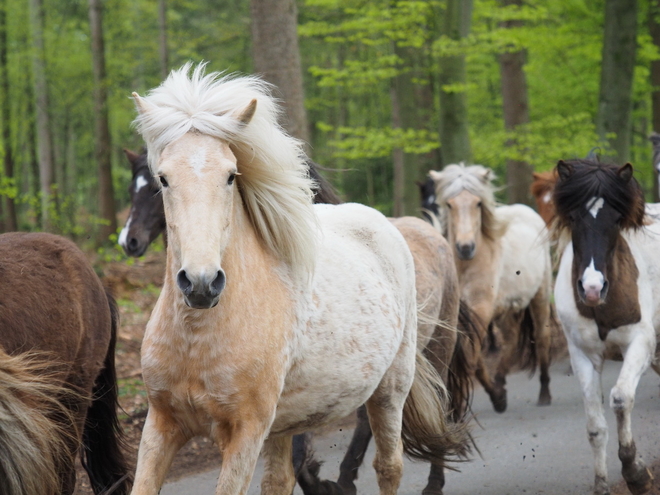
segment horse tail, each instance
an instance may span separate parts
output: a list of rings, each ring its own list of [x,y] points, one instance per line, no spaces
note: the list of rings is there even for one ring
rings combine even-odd
[[[454,422],[463,422],[471,406],[473,389],[471,375],[472,365],[477,348],[480,344],[478,337],[479,333],[474,314],[462,299],[459,304],[458,327],[457,340],[448,370],[447,389],[450,396],[452,411],[452,418]]]
[[[519,365],[521,370],[528,371],[531,377],[534,375],[537,365],[538,360],[535,336],[535,329],[529,306],[524,310],[520,326],[520,330],[518,336],[518,355],[521,356]]]
[[[104,367],[97,378],[93,391],[92,404],[88,411],[83,433],[83,449],[82,464],[88,474],[92,488],[95,494],[106,492],[118,495],[128,495],[132,484],[129,467],[124,454],[126,447],[124,436],[117,414],[118,402],[118,394],[115,365],[115,349],[119,316],[117,305],[111,295],[106,292],[111,314],[111,337],[104,363]]]
[[[45,353],[28,353],[12,357],[0,349],[0,493],[7,495],[55,495],[62,491],[60,472],[66,467],[73,466],[75,451],[71,446],[76,444],[78,437],[73,416],[70,410],[64,405],[69,398],[78,398],[76,393],[60,385],[61,380]]]
[[[450,407],[448,394],[442,379],[436,370],[420,351],[417,351],[414,381],[403,408],[402,437],[404,451],[409,457],[428,461],[444,466],[447,461],[456,461],[465,460],[470,450],[470,437],[468,428],[466,423],[456,423],[448,420],[448,412]]]

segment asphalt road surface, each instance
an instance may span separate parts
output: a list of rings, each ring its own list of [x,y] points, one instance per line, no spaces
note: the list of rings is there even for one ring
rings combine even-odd
[[[567,359],[552,365],[550,386],[553,400],[552,406],[538,408],[535,404],[539,389],[538,376],[531,379],[522,372],[508,378],[509,401],[507,411],[502,414],[495,413],[481,388],[475,394],[473,409],[480,426],[473,422],[473,433],[482,456],[476,454],[471,462],[460,465],[461,472],[448,472],[445,490],[445,495],[489,495],[550,494],[573,495],[591,493],[593,480],[592,454],[587,438],[583,406],[577,378],[571,374]],[[641,379],[633,412],[633,431],[638,451],[648,463],[660,457],[660,378],[650,369]],[[320,474],[326,478],[337,479],[339,466],[353,431],[343,428],[317,437],[314,444],[318,457],[324,461]],[[608,405],[609,391],[616,380],[621,363],[606,362],[603,383],[606,400],[606,415],[609,426],[608,466],[611,485],[621,480],[615,417]],[[218,469],[166,484],[160,495],[210,495],[215,493]],[[419,495],[426,482],[428,467],[426,463],[406,461],[399,495]],[[371,465],[373,454],[373,442],[358,479],[358,493],[367,495],[378,494],[375,473]],[[260,482],[263,466],[260,460],[248,494],[260,494]],[[302,495],[297,486],[294,495]]]

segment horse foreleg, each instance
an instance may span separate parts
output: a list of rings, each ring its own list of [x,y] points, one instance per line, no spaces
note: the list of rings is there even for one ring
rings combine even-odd
[[[477,347],[476,352],[475,376],[489,396],[495,411],[501,413],[505,411],[507,407],[507,395],[505,385],[504,383],[493,383],[485,363],[481,347]]]
[[[295,477],[292,459],[292,436],[283,436],[265,439],[263,449],[263,454],[265,462],[265,467],[261,485],[261,495],[290,495],[295,485]]]
[[[540,381],[541,387],[538,400],[537,405],[541,406],[550,405],[552,400],[549,387],[550,379],[549,369],[550,363],[551,333],[550,321],[551,313],[550,299],[547,287],[551,284],[548,282],[541,291],[540,289],[530,303],[530,312],[533,323],[533,338],[535,342],[535,347],[537,362],[540,372]]]
[[[648,492],[652,486],[653,477],[643,461],[637,454],[631,428],[631,414],[634,404],[635,392],[642,374],[649,366],[655,347],[655,343],[649,341],[648,335],[653,335],[652,327],[645,335],[640,335],[633,340],[626,351],[622,368],[617,381],[610,394],[610,406],[616,414],[618,431],[619,447],[618,455],[622,463],[622,474],[631,492],[636,495]]]
[[[357,423],[348,449],[340,466],[340,475],[338,479],[338,484],[342,489],[345,495],[354,495],[358,492],[354,483],[358,476],[358,470],[362,463],[369,444],[372,437],[372,433],[367,412],[366,406],[362,405],[357,411]]]
[[[594,495],[609,495],[608,478],[606,460],[606,447],[608,439],[608,431],[603,408],[601,382],[602,360],[599,356],[596,366],[581,349],[577,347],[569,340],[569,350],[572,367],[581,385],[587,422],[587,433],[594,457],[595,480]]]
[[[169,415],[152,406],[149,409],[143,430],[139,448],[137,466],[132,495],[158,495],[168,470],[176,453],[188,440],[179,427]]]

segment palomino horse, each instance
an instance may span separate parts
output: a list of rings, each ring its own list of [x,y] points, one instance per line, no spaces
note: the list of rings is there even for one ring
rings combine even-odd
[[[462,421],[469,406],[471,394],[471,384],[466,355],[474,352],[471,336],[477,333],[471,323],[469,310],[458,302],[457,279],[452,253],[444,237],[424,222],[411,217],[390,219],[406,240],[413,256],[416,276],[417,302],[425,314],[437,316],[445,324],[436,326],[430,324],[435,318],[418,320],[418,347],[425,349],[446,384],[451,399],[452,419],[457,422]],[[293,459],[297,481],[305,495],[348,494],[357,492],[354,482],[371,438],[371,432],[365,406],[358,408],[358,421],[352,440],[340,469],[339,485],[318,478],[320,463],[315,459],[309,435],[295,435]],[[148,168],[146,151],[140,154],[125,151],[133,169],[133,180],[129,186],[132,202],[129,216],[120,239],[127,255],[143,254],[149,243],[159,235],[166,225],[162,197],[159,190],[153,182]],[[314,181],[314,203],[340,204],[341,200],[329,182],[319,173],[317,164],[308,159],[309,175]],[[428,486],[424,490],[425,494],[441,493],[444,483],[443,465],[434,464],[431,469]],[[454,329],[460,314],[462,332],[457,335]]]
[[[660,361],[655,353],[660,319],[660,265],[657,254],[660,247],[660,222],[650,222],[646,225],[643,193],[633,174],[630,163],[620,167],[591,160],[559,161],[557,166],[558,180],[553,193],[557,214],[556,235],[568,230],[572,240],[563,251],[555,287],[555,304],[567,339],[572,367],[582,387],[587,423],[587,430],[595,461],[595,495],[609,494],[606,458],[608,431],[603,408],[601,374],[605,358],[614,355],[623,356],[623,364],[617,381],[610,393],[609,403],[617,418],[619,446],[618,454],[622,464],[622,473],[632,494],[641,494],[651,489],[652,477],[637,453],[631,430],[631,413],[639,378],[650,365],[660,374]]]
[[[551,262],[544,222],[531,208],[523,205],[495,206],[492,182],[494,178],[492,171],[480,165],[467,166],[461,165],[447,165],[441,172],[430,171],[429,176],[435,181],[437,197],[443,227],[450,244],[455,247],[455,259],[460,283],[461,297],[477,315],[482,325],[482,336],[486,335],[485,328],[494,323],[503,332],[504,345],[498,361],[494,385],[479,354],[476,375],[490,397],[496,411],[501,412],[506,409],[506,376],[517,356],[516,351],[528,353],[529,363],[522,363],[534,369],[539,360],[541,388],[538,405],[548,405],[552,401],[549,389],[550,340],[550,328],[548,324],[550,309]],[[517,322],[522,315],[522,328]]]
[[[365,402],[378,451],[374,462],[381,494],[396,494],[403,470],[402,453],[443,463],[448,456],[463,454],[467,440],[465,428],[445,422],[446,406],[443,381],[417,347],[417,315],[413,258],[400,233],[379,213],[362,205],[311,205],[311,185],[299,142],[286,135],[276,123],[277,107],[265,83],[256,78],[221,78],[216,72],[205,76],[203,63],[189,77],[190,65],[171,73],[167,80],[145,98],[134,95],[139,114],[136,123],[147,144],[151,169],[161,182],[168,233],[167,265],[164,287],[147,326],[142,349],[143,370],[150,406],[140,445],[134,491],[136,495],[156,495],[177,450],[193,435],[208,435],[218,443],[224,456],[216,493],[246,494],[262,446],[266,463],[261,493],[289,495],[295,483],[292,461],[292,436],[342,418]]]
[[[130,488],[129,471],[122,452],[122,435],[116,412],[117,396],[114,357],[118,313],[114,301],[105,292],[100,281],[82,252],[72,243],[64,238],[42,233],[11,233],[0,235],[0,281],[0,327],[2,331],[0,335],[0,493],[7,495],[71,495],[76,485],[75,457],[80,453],[94,492],[98,494],[110,489],[117,494],[127,494]]]
[[[545,172],[533,172],[533,181],[530,187],[530,190],[535,199],[537,206],[537,210],[539,214],[549,227],[554,217],[555,211],[553,200],[553,192],[556,179],[556,173],[554,170]]]

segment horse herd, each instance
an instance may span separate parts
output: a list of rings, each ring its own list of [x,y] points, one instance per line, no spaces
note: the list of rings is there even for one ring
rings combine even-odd
[[[125,152],[133,168],[130,215],[118,239],[128,255],[140,256],[161,232],[167,240],[164,286],[146,328],[142,349],[142,371],[150,402],[133,481],[129,473],[116,414],[117,394],[114,360],[118,310],[75,245],[49,234],[3,234],[0,238],[3,280],[0,317],[3,327],[0,366],[0,492],[15,495],[72,494],[75,486],[74,458],[80,450],[95,493],[157,495],[177,451],[193,436],[204,435],[218,443],[223,459],[216,494],[246,494],[260,453],[265,457],[262,493],[290,495],[297,480],[305,495],[355,494],[357,473],[372,436],[376,444],[375,467],[380,494],[396,494],[403,472],[402,454],[431,462],[425,495],[443,494],[444,469],[469,458],[475,446],[469,432],[472,379],[480,382],[498,413],[507,409],[506,376],[514,366],[540,371],[539,407],[551,405],[549,366],[553,307],[562,323],[573,368],[582,388],[595,467],[594,494],[609,494],[605,455],[608,434],[603,411],[600,375],[605,358],[623,358],[622,370],[609,398],[616,415],[623,476],[633,494],[649,492],[653,478],[637,454],[629,420],[638,381],[649,365],[660,373],[655,351],[660,326],[660,264],[652,255],[660,245],[655,205],[646,205],[630,164],[620,167],[593,160],[560,161],[553,173],[533,186],[544,219],[525,205],[496,205],[493,171],[481,166],[449,165],[421,184],[425,221],[411,217],[389,219],[362,204],[342,204],[316,164],[304,158],[301,143],[287,135],[277,123],[278,108],[268,85],[256,77],[230,77],[206,72],[204,65],[182,67],[144,97],[133,94],[138,114],[135,123],[148,148],[141,154]],[[357,410],[357,424],[337,481],[321,480],[309,433]],[[551,305],[553,277],[551,249],[560,260]],[[484,361],[488,352],[496,360],[492,378]]]

